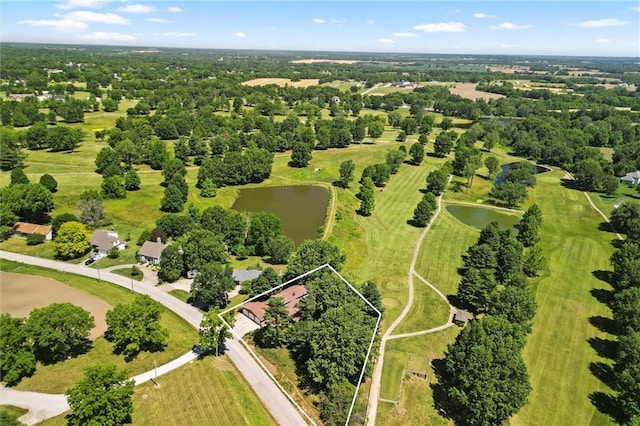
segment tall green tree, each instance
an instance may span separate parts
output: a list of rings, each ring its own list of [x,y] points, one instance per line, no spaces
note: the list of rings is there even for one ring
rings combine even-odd
[[[416,165],[420,165],[422,162],[424,158],[424,147],[422,144],[418,143],[414,143],[411,147],[409,151],[409,155],[411,156],[411,160],[412,164]]]
[[[25,326],[25,321],[20,318],[13,318],[9,314],[5,313],[0,315],[0,374],[4,382],[10,386],[17,384],[23,377],[27,377],[34,373],[36,368],[36,359],[29,341],[29,334]]]
[[[75,386],[69,389],[65,393],[72,411],[68,419],[69,424],[73,426],[96,425],[121,425],[131,423],[131,417],[133,410],[133,397],[135,382],[129,378],[126,370],[119,370],[114,366],[96,365],[85,370],[83,379]]]
[[[282,220],[275,214],[268,212],[257,212],[251,216],[249,227],[246,238],[246,244],[255,255],[262,256],[269,254],[269,245],[272,240],[282,234],[283,230]]]
[[[309,145],[303,142],[295,142],[292,149],[290,165],[294,167],[302,168],[307,166],[311,160],[312,156],[311,149]]]
[[[45,174],[40,177],[39,183],[49,190],[49,191],[53,193],[57,191],[57,186],[58,184],[54,177],[49,174]]]
[[[184,259],[187,270],[200,270],[206,265],[210,263],[222,263],[226,262],[227,258],[221,236],[215,235],[210,231],[202,229],[195,229],[188,233],[182,247],[184,254]]]
[[[200,336],[199,343],[202,349],[201,356],[212,350],[215,350],[215,355],[218,356],[221,349],[224,350],[224,344],[225,340],[232,337],[231,331],[228,328],[219,317],[220,309],[214,308],[204,313],[200,326],[199,332]],[[225,318],[229,326],[233,327],[234,317],[232,313],[228,313]]]
[[[432,193],[436,195],[440,195],[446,188],[447,180],[447,176],[445,172],[440,169],[436,169],[429,173],[426,180],[427,187],[427,191]]]
[[[358,213],[363,216],[370,216],[372,212],[375,205],[375,188],[372,179],[369,177],[365,177],[358,193],[356,197],[360,199],[360,206],[358,210]]]
[[[614,368],[615,385],[618,390],[617,402],[622,412],[623,422],[631,424],[631,420],[640,418],[640,332],[633,332],[619,337],[616,361]]]
[[[404,160],[406,156],[406,152],[399,150],[392,150],[386,153],[386,163],[389,167],[390,172],[392,175],[397,173]]]
[[[339,182],[341,187],[348,188],[350,182],[354,179],[355,163],[351,160],[346,160],[341,163],[339,168],[340,178]]]
[[[184,271],[185,267],[182,253],[180,252],[179,248],[173,245],[169,245],[162,251],[160,259],[158,277],[161,281],[170,282],[174,282],[184,275]]]
[[[500,164],[498,159],[494,156],[490,156],[485,159],[484,164],[488,171],[488,175],[490,179],[494,178],[498,172],[500,168]]]
[[[519,231],[517,238],[523,245],[525,247],[530,247],[536,244],[540,240],[539,231],[542,224],[542,214],[540,209],[537,204],[534,204],[526,210],[519,224]]]
[[[15,168],[11,171],[10,176],[10,185],[25,184],[29,184],[30,182],[28,178],[24,172],[21,168]]]
[[[634,287],[640,287],[640,244],[628,241],[625,241],[617,251],[611,256],[610,261],[613,267],[613,280],[612,285],[617,291],[621,291],[627,288]]]
[[[260,344],[267,347],[279,347],[284,343],[286,330],[291,322],[286,305],[283,299],[279,297],[271,297],[265,310],[265,319],[266,323],[260,334]]]
[[[114,344],[114,352],[118,354],[124,354],[127,360],[133,359],[142,351],[154,352],[163,350],[167,343],[168,331],[161,326],[160,319],[163,309],[161,305],[146,295],[137,295],[131,304],[119,304],[106,313],[106,322],[108,327],[105,338]]]
[[[73,221],[66,222],[60,226],[54,242],[54,249],[57,257],[64,259],[75,259],[88,252],[90,248],[91,235],[83,224]]]
[[[39,183],[34,184],[19,184],[11,185],[0,190],[0,199],[3,204],[6,204],[10,211],[16,215],[22,220],[40,223],[46,222],[48,215],[54,207],[52,193]]]
[[[32,310],[25,324],[26,330],[33,343],[33,349],[37,359],[45,364],[56,363],[85,352],[90,348],[89,332],[95,325],[94,317],[89,312],[78,306],[68,303],[55,303],[45,307]]]
[[[278,264],[282,264],[287,263],[288,260],[295,248],[295,244],[293,240],[285,235],[281,234],[271,239],[268,243],[268,249],[267,253],[270,258],[270,262]]]
[[[234,270],[230,267],[221,265],[216,263],[209,263],[202,267],[194,279],[191,286],[191,292],[193,299],[199,302],[207,309],[211,307],[216,307],[223,308],[227,305],[228,301],[227,293],[235,288],[235,282],[232,275]]]
[[[421,227],[426,227],[429,222],[433,216],[433,207],[428,201],[423,199],[419,202],[414,211],[412,219],[414,226]]]
[[[346,257],[336,245],[324,240],[305,240],[298,248],[296,252],[290,261],[285,274],[285,279],[291,279],[325,264],[328,264],[338,271],[340,271],[345,261]]]

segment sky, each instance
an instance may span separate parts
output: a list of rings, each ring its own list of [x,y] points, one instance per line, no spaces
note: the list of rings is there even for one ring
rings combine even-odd
[[[502,1],[283,1],[230,1],[62,0],[58,1],[0,0],[0,41],[11,42],[231,49],[298,50],[471,54],[602,56],[640,57],[640,1]]]

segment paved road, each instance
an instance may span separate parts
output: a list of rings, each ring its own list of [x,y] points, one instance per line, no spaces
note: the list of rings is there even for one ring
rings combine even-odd
[[[20,421],[28,425],[39,423],[44,420],[61,414],[69,410],[70,408],[67,402],[65,395],[47,394],[22,391],[18,391],[10,388],[0,387],[0,403],[3,405],[9,405],[29,409],[28,413],[20,417]]]
[[[279,424],[284,425],[306,425],[307,423],[302,416],[291,402],[268,376],[240,343],[234,340],[230,340],[226,343],[229,349],[227,354]],[[128,289],[132,289],[132,279],[105,271],[89,268],[83,265],[77,265],[13,253],[0,250],[0,258],[43,267],[65,272],[101,279]],[[201,313],[195,308],[170,295],[158,287],[141,284],[134,281],[133,288],[135,292],[148,295],[181,317],[195,328],[199,328],[202,317]]]

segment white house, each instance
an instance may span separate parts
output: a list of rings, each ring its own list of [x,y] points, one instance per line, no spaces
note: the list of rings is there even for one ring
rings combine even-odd
[[[145,241],[141,247],[138,253],[138,258],[140,262],[146,263],[150,263],[155,265],[159,264],[161,256],[162,251],[167,247],[167,244],[164,244],[160,241],[156,242],[150,241]]]
[[[621,183],[631,185],[636,185],[640,184],[640,170],[633,172],[627,174],[623,177],[620,179]]]
[[[107,254],[111,249],[115,247],[119,250],[125,249],[125,242],[120,240],[117,232],[108,230],[97,230],[93,232],[90,244],[94,250],[98,252],[103,254]]]

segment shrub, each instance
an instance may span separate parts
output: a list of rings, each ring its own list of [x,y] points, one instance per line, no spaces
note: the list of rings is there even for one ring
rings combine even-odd
[[[120,252],[118,248],[114,247],[108,251],[108,258],[112,259],[116,259],[119,258],[120,254]]]
[[[45,239],[45,236],[40,234],[31,234],[27,236],[26,241],[27,245],[36,245],[44,243]]]

